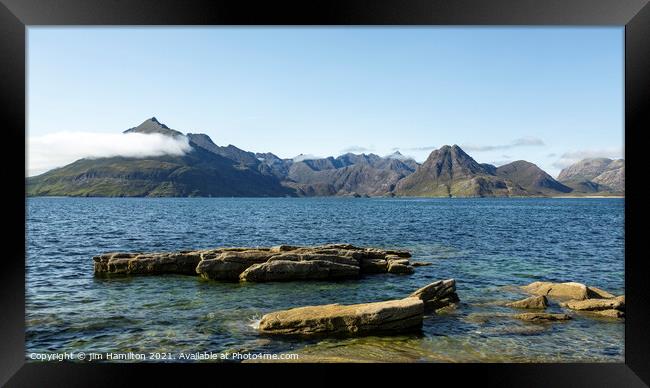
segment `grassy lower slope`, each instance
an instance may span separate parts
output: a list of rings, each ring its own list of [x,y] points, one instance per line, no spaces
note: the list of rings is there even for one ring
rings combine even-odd
[[[234,166],[232,161],[209,152],[197,149],[183,156],[168,156],[141,159],[120,157],[96,159],[82,159],[64,167],[27,179],[27,196],[91,196],[114,197],[176,197],[199,196],[277,196],[294,195],[294,191],[281,185],[277,178],[261,174],[257,171]]]

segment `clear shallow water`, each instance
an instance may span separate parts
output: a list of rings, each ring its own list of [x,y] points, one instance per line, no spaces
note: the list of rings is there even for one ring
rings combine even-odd
[[[336,361],[351,359],[366,361],[518,362],[597,361],[621,362],[624,358],[624,323],[577,314],[572,321],[547,325],[524,323],[505,318],[485,319],[485,315],[516,312],[493,302],[524,297],[513,286],[538,280],[583,282],[619,294],[624,293],[624,199],[388,199],[332,198],[29,198],[26,317],[26,353],[39,352],[288,352],[300,354],[303,360]],[[359,245],[409,249],[414,260],[433,262],[432,266],[418,267],[413,275],[373,275],[350,281],[241,284],[201,280],[197,277],[174,275],[100,279],[93,276],[92,255],[112,251],[164,251],[231,246],[268,246],[282,244],[318,244],[330,242],[347,242]],[[253,327],[255,320],[270,311],[312,304],[369,302],[399,298],[432,281],[455,277],[461,306],[449,314],[425,317],[422,333],[389,337],[302,340],[260,336]],[[556,305],[550,311],[562,311]]]

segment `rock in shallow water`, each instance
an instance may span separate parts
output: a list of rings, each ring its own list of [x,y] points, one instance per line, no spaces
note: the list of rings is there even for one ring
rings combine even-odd
[[[329,334],[334,335],[340,334],[355,335],[383,332],[394,334],[409,330],[421,328],[424,314],[427,309],[444,307],[458,301],[458,297],[455,292],[455,283],[453,279],[436,282],[421,288],[404,299],[392,300],[388,301],[350,305],[331,304],[325,305],[300,307],[287,310],[274,312],[264,315],[261,320],[258,329],[261,333],[274,334],[317,335]]]
[[[263,316],[260,322],[259,329],[262,333],[273,334],[295,334],[304,335],[327,334],[354,334],[358,335],[385,331],[393,333],[420,328],[422,325],[424,305],[421,299],[415,298],[407,298],[399,300],[351,305],[332,304],[328,305],[300,307],[288,310],[270,313]]]
[[[540,282],[538,281],[522,287],[523,290],[531,294],[538,295],[544,295],[551,298],[581,300],[593,298],[610,298],[615,296],[596,287],[590,287],[581,283],[573,282],[558,283],[548,282]]]

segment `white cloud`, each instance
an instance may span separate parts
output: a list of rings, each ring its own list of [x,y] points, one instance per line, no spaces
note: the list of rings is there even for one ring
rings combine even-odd
[[[468,152],[479,152],[501,150],[511,149],[513,148],[525,146],[544,146],[545,144],[541,139],[534,137],[525,137],[521,138],[518,138],[507,144],[487,145],[464,145],[460,147]]]
[[[562,169],[582,160],[589,158],[611,158],[615,159],[623,157],[624,152],[623,148],[613,147],[612,148],[600,149],[592,149],[572,151],[562,154],[559,159],[551,165],[556,168]]]
[[[36,175],[57,167],[61,167],[82,158],[123,157],[141,158],[168,155],[183,155],[191,150],[188,139],[184,136],[171,137],[160,134],[150,134],[132,133],[126,134],[82,132],[71,132],[65,131],[36,136],[32,136],[27,139],[27,156],[28,176]]]
[[[410,151],[432,151],[439,148],[438,146],[422,146],[418,147],[414,147],[404,148],[405,150]],[[396,147],[394,150],[398,150]]]
[[[306,160],[311,160],[322,159],[323,157],[318,156],[311,154],[302,154],[298,155],[291,159],[295,162],[298,162]]]
[[[371,148],[366,147],[353,145],[346,148],[341,151],[341,153],[359,153],[370,152],[374,150]]]

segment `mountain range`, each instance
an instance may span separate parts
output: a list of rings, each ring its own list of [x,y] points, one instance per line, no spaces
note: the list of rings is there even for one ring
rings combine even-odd
[[[458,146],[444,146],[432,152],[422,164],[397,152],[387,156],[347,153],[338,157],[314,158],[303,156],[290,159],[280,158],[272,153],[256,153],[243,150],[233,145],[219,146],[206,134],[183,133],[168,127],[154,117],[135,127],[128,129],[123,133],[159,134],[185,140],[190,144],[192,150],[180,156],[84,158],[67,165],[27,179],[27,196],[85,196],[184,197],[189,196],[220,197],[339,196],[410,196],[433,197],[508,197],[586,195],[622,195],[624,191],[624,159],[585,159],[562,170],[556,180],[533,163],[521,160],[499,166],[478,163]]]

